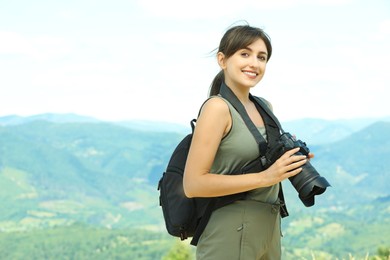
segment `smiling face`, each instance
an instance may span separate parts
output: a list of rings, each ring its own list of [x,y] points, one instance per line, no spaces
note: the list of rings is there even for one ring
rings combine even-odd
[[[217,56],[220,67],[224,70],[225,80],[226,85],[230,87],[237,88],[250,88],[256,85],[262,78],[265,72],[267,61],[268,54],[266,46],[263,40],[259,38],[244,48],[237,51],[231,56],[227,57],[220,51]]]

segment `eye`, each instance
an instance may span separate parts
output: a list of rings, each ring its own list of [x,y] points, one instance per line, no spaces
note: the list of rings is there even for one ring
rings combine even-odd
[[[261,56],[258,56],[258,59],[262,61],[267,61],[267,56],[263,55],[259,55]]]
[[[248,55],[250,54],[246,52],[242,52],[241,55],[241,56],[246,57],[250,56]]]

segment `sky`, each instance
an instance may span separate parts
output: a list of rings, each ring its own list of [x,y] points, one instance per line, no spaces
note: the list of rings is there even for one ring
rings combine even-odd
[[[226,0],[205,1],[159,0],[69,0],[65,1],[41,0],[0,0],[0,116],[13,115],[27,116],[45,113],[73,113],[108,121],[139,120],[163,121],[186,124],[197,115],[200,106],[207,97],[210,83],[219,70],[214,51],[225,31],[231,26],[246,23],[264,29],[271,37],[273,53],[262,81],[251,90],[252,94],[264,97],[273,104],[275,114],[283,121],[306,118],[341,119],[390,116],[390,51],[390,0],[242,0],[238,1]]]

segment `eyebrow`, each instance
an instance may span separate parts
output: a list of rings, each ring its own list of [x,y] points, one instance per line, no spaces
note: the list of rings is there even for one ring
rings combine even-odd
[[[262,51],[258,53],[260,54],[264,54],[268,56],[268,53],[263,51]],[[246,49],[252,52],[254,51],[250,48],[248,47],[246,47],[242,49]]]

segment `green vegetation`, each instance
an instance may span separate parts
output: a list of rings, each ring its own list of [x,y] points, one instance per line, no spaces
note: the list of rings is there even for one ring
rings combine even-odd
[[[153,232],[142,230],[133,230],[129,229],[115,230],[88,227],[84,225],[75,224],[70,226],[62,226],[48,229],[38,230],[32,230],[24,232],[0,233],[0,259],[105,259],[133,259],[148,260],[161,259],[164,254],[166,254],[168,248],[172,247],[172,240],[157,232]]]
[[[195,256],[195,248],[191,246],[186,242],[182,242],[177,239],[172,238],[161,232],[156,232],[139,229],[116,229],[96,228],[80,224],[75,224],[68,226],[64,226],[42,229],[36,229],[20,232],[0,233],[0,259],[45,259],[49,260],[74,259],[127,259],[154,260],[158,259],[167,260],[192,260]],[[383,246],[378,248],[372,248],[377,251],[373,253],[362,252],[346,253],[337,255],[337,256],[325,251],[321,251],[298,248],[283,253],[283,259],[290,260],[300,259],[325,260],[340,259],[358,260],[362,259],[369,260],[389,260],[390,247]]]
[[[168,252],[167,254],[162,257],[162,260],[190,260],[195,259],[195,257],[194,250],[191,249],[189,244],[183,243],[185,242],[179,242],[178,239]]]
[[[161,209],[158,204],[157,183],[175,146],[183,136],[176,133],[139,131],[107,123],[52,123],[41,120],[18,125],[0,126],[0,199],[2,203],[0,210],[0,259],[193,259],[195,248],[170,236],[165,232]],[[282,221],[284,236],[282,240],[284,259],[389,259],[390,233],[390,197],[387,186],[390,166],[383,158],[390,158],[390,123],[378,122],[335,143],[310,147],[316,156],[312,162],[321,175],[325,176],[332,185],[324,194],[316,197],[316,206],[306,209],[298,198],[297,193],[287,180],[284,186],[290,216]]]

